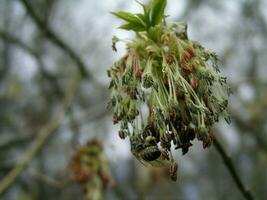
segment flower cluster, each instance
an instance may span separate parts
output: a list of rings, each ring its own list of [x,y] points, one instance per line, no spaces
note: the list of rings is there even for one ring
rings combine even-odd
[[[102,199],[103,192],[108,184],[114,184],[109,170],[107,161],[104,156],[102,150],[100,143],[95,140],[89,142],[84,146],[80,147],[72,159],[71,166],[73,173],[72,181],[79,183],[82,187],[87,200],[98,200]]]
[[[190,142],[196,138],[202,142],[204,149],[212,144],[212,135],[209,128],[223,116],[228,123],[230,123],[230,119],[226,110],[228,102],[227,97],[230,93],[230,89],[226,81],[226,77],[221,76],[217,63],[218,59],[216,54],[206,49],[199,43],[188,38],[187,31],[187,25],[181,22],[175,23],[166,23],[164,16],[164,9],[166,5],[166,1],[162,0],[154,0],[148,5],[142,5],[144,9],[144,14],[133,14],[124,12],[112,13],[116,16],[128,22],[120,28],[135,31],[136,37],[132,40],[126,41],[127,51],[124,57],[114,63],[108,71],[108,75],[111,79],[109,87],[111,91],[111,97],[108,103],[108,108],[113,109],[113,120],[114,124],[119,123],[120,127],[119,136],[123,139],[130,136],[131,148],[134,155],[141,161],[150,161],[169,160],[173,162],[171,151],[172,143],[176,149],[181,149],[183,154],[187,153],[192,143]],[[116,50],[115,42],[124,41],[114,37],[113,40],[113,49]]]

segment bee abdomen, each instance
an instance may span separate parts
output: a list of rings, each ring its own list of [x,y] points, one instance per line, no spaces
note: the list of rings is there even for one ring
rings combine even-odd
[[[140,155],[143,160],[148,161],[153,161],[160,157],[161,153],[157,146],[152,146],[148,147],[141,152]]]

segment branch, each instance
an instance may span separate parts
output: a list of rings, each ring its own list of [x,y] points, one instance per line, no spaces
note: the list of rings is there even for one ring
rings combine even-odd
[[[217,139],[214,135],[214,143],[213,141],[214,146],[222,158],[226,167],[227,168],[235,183],[245,199],[249,200],[253,200],[255,199],[250,190],[245,187],[241,180],[241,179],[238,174],[236,169],[235,168],[232,160],[230,156],[227,154],[222,145]]]
[[[39,29],[41,29],[44,33],[47,38],[48,39],[65,52],[76,62],[78,68],[82,76],[82,77],[86,78],[91,79],[91,81],[101,88],[102,86],[98,81],[94,79],[94,77],[88,70],[87,72],[87,67],[86,65],[76,52],[66,43],[61,39],[59,35],[58,35],[53,31],[49,25],[46,25],[45,21],[42,20],[36,13],[30,4],[28,0],[20,0],[24,6],[29,15],[35,23]]]
[[[15,45],[25,51],[33,57],[37,62],[39,64],[41,75],[53,85],[53,89],[55,90],[55,94],[61,97],[63,94],[63,92],[60,87],[58,81],[56,77],[45,70],[44,64],[41,58],[41,57],[37,51],[23,42],[23,41],[16,37],[4,31],[0,30],[0,39],[1,39],[8,42],[9,43]]]
[[[9,70],[10,68],[10,47],[9,43],[7,41],[3,41],[3,49],[1,57],[3,62],[1,62],[0,71],[0,80],[2,80],[5,76]],[[6,2],[2,2],[3,10],[3,16],[1,20],[2,22],[2,28],[8,32],[10,28],[11,17],[12,13],[11,5],[10,1],[4,1]]]
[[[0,38],[7,41],[8,42],[12,44],[15,44],[22,49],[23,49],[33,56],[36,56],[37,54],[37,52],[32,49],[32,48],[28,46],[19,39],[6,32],[2,30],[0,30]]]
[[[70,180],[69,178],[61,180],[58,180],[56,179],[41,173],[37,171],[32,171],[31,174],[32,177],[41,181],[48,185],[57,189],[61,189],[61,190],[63,189],[70,184]]]
[[[262,138],[261,135],[264,135],[262,129],[259,124],[253,125],[252,126],[251,122],[242,120],[232,109],[231,113],[231,117],[233,120],[233,121],[243,133],[249,132],[251,136],[255,139],[258,145],[256,146],[261,150],[267,155],[267,145],[265,141],[265,138]]]
[[[33,135],[26,135],[28,136],[21,137],[21,136],[19,137],[15,136],[17,137],[10,140],[3,144],[0,144],[0,152],[3,153],[1,152],[5,152],[7,151],[15,146],[22,146],[26,144],[28,142],[33,138]]]
[[[45,144],[52,134],[56,132],[64,118],[69,109],[74,98],[75,94],[77,90],[79,79],[80,81],[80,75],[79,77],[75,76],[73,80],[71,82],[67,90],[65,98],[63,102],[63,104],[60,110],[56,111],[56,115],[42,128],[30,147],[25,151],[21,158],[17,163],[13,169],[4,177],[0,183],[0,196],[11,186],[31,161],[41,149]]]

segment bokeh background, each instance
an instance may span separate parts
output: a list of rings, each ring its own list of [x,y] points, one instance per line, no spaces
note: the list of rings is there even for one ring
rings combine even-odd
[[[118,127],[112,125],[111,114],[105,107],[109,94],[107,87],[109,81],[106,74],[107,68],[125,52],[123,43],[118,43],[118,53],[112,52],[111,39],[113,35],[123,38],[132,38],[133,34],[117,29],[121,22],[110,14],[110,11],[124,10],[137,12],[142,10],[134,0],[0,0],[0,182],[26,155],[28,159],[16,178],[4,193],[0,194],[0,200],[62,200],[85,199],[78,185],[68,181],[71,174],[69,163],[76,149],[91,139],[96,138],[102,143],[114,179],[117,184],[117,189],[107,188],[103,193],[105,199],[166,199],[189,200],[238,200],[243,198],[217,152],[213,147],[203,150],[200,143],[196,141],[190,152],[183,157],[179,151],[174,154],[179,166],[177,183],[162,179],[155,181],[148,170],[141,166],[130,153],[129,140],[120,140],[117,133]],[[267,0],[169,0],[167,8],[168,20],[182,20],[188,23],[189,38],[200,42],[209,49],[215,50],[220,58],[221,71],[226,76],[233,90],[229,103],[229,109],[232,119],[232,125],[228,125],[222,120],[214,128],[214,132],[231,158],[244,184],[249,187],[257,198],[263,200],[267,198],[267,14]],[[81,70],[86,75],[81,79],[75,78]],[[28,151],[33,148],[34,153]]]

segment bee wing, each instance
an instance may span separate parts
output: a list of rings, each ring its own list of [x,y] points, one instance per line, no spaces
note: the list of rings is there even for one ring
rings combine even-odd
[[[160,161],[156,160],[152,161],[149,161],[149,162],[142,159],[142,158],[134,156],[136,157],[136,158],[143,166],[148,167],[149,165],[155,167],[161,167],[165,165]]]
[[[138,156],[138,154],[134,153],[133,154],[135,157],[140,163],[146,167],[148,166],[146,161],[145,161]]]
[[[172,163],[170,161],[165,159],[161,156],[162,157],[160,157],[157,159],[153,161],[149,162],[150,165],[156,167],[164,167],[169,165]]]
[[[151,166],[156,167],[161,167],[165,166],[165,164],[163,160],[160,160],[159,159],[152,161],[148,162]]]

